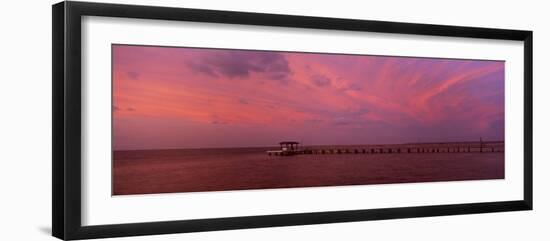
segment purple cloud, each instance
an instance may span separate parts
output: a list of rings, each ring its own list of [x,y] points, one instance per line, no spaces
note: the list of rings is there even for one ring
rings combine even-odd
[[[329,86],[331,83],[331,79],[323,75],[315,75],[310,78],[312,79],[310,79],[313,84],[319,87]]]
[[[130,79],[134,80],[138,80],[140,76],[140,74],[138,72],[134,71],[128,71],[127,74]]]
[[[203,57],[188,63],[188,65],[193,70],[212,77],[226,77],[232,79],[238,78],[241,79],[248,78],[251,74],[256,73],[265,75],[267,78],[275,80],[284,81],[288,80],[289,75],[291,72],[289,64],[284,55],[274,52],[260,52],[252,51],[232,50],[230,51],[221,51],[211,52]]]

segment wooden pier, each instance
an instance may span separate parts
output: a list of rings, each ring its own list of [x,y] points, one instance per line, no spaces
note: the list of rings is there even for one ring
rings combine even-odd
[[[376,145],[350,148],[346,147],[339,148],[337,147],[332,148],[314,147],[300,149],[297,142],[280,142],[281,150],[267,151],[268,155],[282,156],[297,155],[301,154],[316,155],[352,154],[362,154],[366,155],[381,154],[407,154],[446,153],[491,153],[504,152],[504,142],[486,142],[452,143],[420,144],[408,144],[386,145]]]

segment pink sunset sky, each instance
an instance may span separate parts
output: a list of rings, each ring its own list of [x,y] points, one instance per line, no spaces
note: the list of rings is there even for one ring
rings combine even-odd
[[[113,45],[113,144],[115,150],[227,147],[273,146],[283,140],[296,140],[306,145],[385,144],[393,143],[475,141],[481,137],[485,140],[504,140],[504,61],[496,61],[355,55],[260,51]]]

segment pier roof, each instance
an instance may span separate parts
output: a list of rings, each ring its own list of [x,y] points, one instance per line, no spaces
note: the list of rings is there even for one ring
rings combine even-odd
[[[283,141],[278,143],[281,145],[292,144],[299,144],[299,142],[293,141]]]

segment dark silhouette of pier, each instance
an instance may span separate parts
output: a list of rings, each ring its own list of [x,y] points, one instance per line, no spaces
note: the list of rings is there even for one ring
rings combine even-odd
[[[291,153],[285,149],[274,151],[267,151],[268,155],[282,156],[302,154],[315,155],[346,154],[405,154],[428,153],[487,153],[504,152],[504,141],[483,142],[480,138],[480,142],[466,142],[444,143],[415,143],[405,144],[383,145],[367,145],[359,147],[312,147],[300,149],[296,148],[293,148]],[[298,142],[294,143],[298,146]]]

